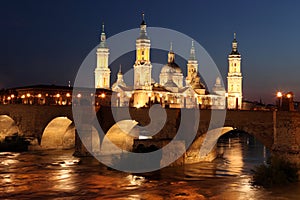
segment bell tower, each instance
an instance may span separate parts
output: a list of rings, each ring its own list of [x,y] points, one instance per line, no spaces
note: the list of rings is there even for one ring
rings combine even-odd
[[[229,56],[228,57],[228,62],[229,66],[228,67],[227,86],[227,90],[228,94],[227,99],[227,108],[230,109],[241,109],[242,107],[242,83],[241,62],[241,56],[239,52],[238,51],[238,43],[236,39],[236,33],[234,33],[234,38],[232,44],[232,50]]]
[[[108,66],[109,50],[109,49],[106,44],[106,35],[104,31],[104,24],[102,24],[102,31],[100,39],[100,43],[96,53],[97,55],[97,65],[95,71],[95,88],[102,88],[109,89],[110,87],[110,74],[111,72]]]
[[[186,82],[189,83],[191,82],[192,78],[192,77],[195,72],[198,73],[198,62],[196,58],[195,52],[194,41],[192,41],[192,45],[190,51],[190,56],[188,60],[187,67],[187,73]]]
[[[152,77],[151,79],[151,74],[152,66],[150,60],[150,40],[147,34],[146,30],[147,26],[145,20],[144,13],[142,13],[142,21],[140,27],[140,34],[139,36],[136,40],[136,60],[134,66],[134,89],[152,90],[151,83]]]

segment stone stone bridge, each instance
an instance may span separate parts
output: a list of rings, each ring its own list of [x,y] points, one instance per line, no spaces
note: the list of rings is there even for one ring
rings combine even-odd
[[[128,108],[114,108],[112,112],[111,108],[103,107],[97,112],[98,122],[103,130],[106,134],[117,121],[132,119],[139,123],[139,125],[148,127],[152,130],[158,127],[157,134],[153,135],[151,140],[145,140],[142,142],[134,136],[133,150],[138,148],[139,144],[154,146],[160,148],[175,137],[179,140],[193,139],[190,133],[196,132],[196,138],[188,150],[185,156],[187,157],[191,156],[202,147],[202,143],[207,145],[205,154],[208,154],[211,147],[218,139],[222,135],[231,129],[223,129],[217,134],[207,134],[208,131],[224,127],[231,127],[248,133],[252,135],[260,141],[268,148],[293,161],[299,160],[300,138],[300,113],[296,112],[280,111],[232,111],[230,110],[226,112],[215,110],[212,114],[211,110],[200,110],[200,119],[197,123],[189,118],[184,116],[184,113],[192,114],[196,111],[187,109],[186,112],[182,112],[178,109],[168,109],[156,116],[151,117],[153,109],[149,109],[143,108],[130,108],[128,113]],[[10,129],[19,133],[19,135],[36,138],[39,145],[51,148],[66,148],[74,145],[74,136],[75,130],[71,106],[20,105],[0,105],[0,135],[5,132],[8,133]],[[226,117],[224,123],[218,118],[211,123],[211,115],[220,116],[224,115]],[[81,147],[77,137],[76,149],[82,154],[84,149]],[[179,130],[183,130],[184,134],[179,137],[175,135]],[[100,137],[98,140],[99,149],[104,138]],[[162,119],[166,117],[166,122]],[[214,136],[208,137],[210,135]]]
[[[145,140],[139,140],[135,139],[133,149],[139,151],[138,146],[148,149],[154,149],[161,148],[170,142],[176,136],[179,141],[183,141],[182,149],[192,132],[196,132],[196,138],[188,149],[183,160],[177,162],[191,163],[203,160],[210,160],[216,156],[210,154],[218,139],[224,134],[234,129],[246,132],[252,135],[274,153],[283,156],[288,159],[299,162],[300,158],[299,154],[300,146],[300,112],[278,111],[259,111],[229,110],[225,113],[224,110],[200,110],[200,118],[197,124],[189,116],[193,115],[195,110],[166,109],[166,116],[162,114],[153,117],[147,108],[130,108],[128,114],[128,108],[119,108],[115,109],[107,108],[101,108],[98,112],[98,117],[101,127],[106,134],[117,121],[132,119],[138,122],[140,126],[153,127],[161,127],[157,134],[153,135],[151,139]],[[181,138],[176,135],[181,129],[184,133]],[[199,151],[202,146],[202,158],[196,156],[200,156]],[[166,122],[163,121],[164,116],[167,118]],[[226,119],[222,123],[222,116]],[[184,112],[187,117],[185,118],[183,115]],[[118,143],[118,139],[116,139],[115,143]],[[129,147],[123,146],[125,149]]]
[[[72,133],[75,130],[73,120],[72,110],[71,106],[58,106],[36,105],[10,104],[8,105],[0,105],[0,140],[2,134],[2,139],[8,135],[15,134],[17,131],[19,135],[35,139],[37,144],[41,145],[43,143],[45,148],[67,148],[74,147],[74,139],[72,139]]]

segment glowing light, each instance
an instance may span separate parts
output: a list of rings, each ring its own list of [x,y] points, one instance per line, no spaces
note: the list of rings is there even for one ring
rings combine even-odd
[[[21,98],[24,99],[25,97],[25,95],[22,95]]]
[[[70,97],[71,96],[69,92],[68,94],[67,92],[66,97]]]
[[[291,94],[287,94],[287,98],[291,98],[293,96]]]
[[[151,97],[151,93],[148,93],[148,97]]]
[[[119,97],[122,95],[119,93],[116,95]]]
[[[237,94],[235,94],[235,97],[238,98],[240,96]]]
[[[7,100],[11,100],[11,97],[8,97]]]
[[[81,98],[81,94],[79,94],[81,93],[77,94],[77,98]]]
[[[159,94],[159,95],[161,99],[163,95],[161,94]]]
[[[60,96],[60,94],[56,94],[56,97],[59,98]]]
[[[225,97],[228,97],[228,93],[225,93]]]
[[[41,98],[43,96],[40,94],[38,94],[38,98]]]
[[[31,96],[30,93],[27,93],[26,96],[29,97]]]
[[[186,92],[184,95],[185,99],[187,96]]]
[[[277,96],[278,98],[282,97],[282,92],[277,92]]]
[[[101,96],[101,98],[105,98],[106,94],[105,96],[105,93],[102,93]]]
[[[11,98],[14,98],[16,96],[13,94],[11,94]]]
[[[139,139],[142,140],[148,139],[152,139],[152,136],[147,136],[139,135]]]

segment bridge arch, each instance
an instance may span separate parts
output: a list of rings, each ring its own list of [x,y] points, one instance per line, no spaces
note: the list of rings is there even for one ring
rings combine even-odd
[[[41,145],[42,149],[70,149],[75,147],[75,127],[73,121],[66,117],[60,116],[62,117],[57,117],[51,120],[47,125],[43,131],[43,133],[41,139]]]
[[[11,136],[17,134],[19,134],[19,129],[17,125],[16,124],[15,120],[8,115],[0,115],[0,141],[2,141],[4,140],[6,136]]]
[[[207,132],[207,133],[203,134],[194,141],[187,151],[185,161],[187,163],[192,163],[204,161],[211,161],[217,156],[216,153],[217,143],[220,137],[226,134],[235,130],[247,133],[253,136],[254,137],[263,144],[266,148],[270,149],[272,145],[269,145],[270,141],[272,142],[272,138],[268,137],[266,138],[261,136],[265,134],[259,131],[255,130],[254,132],[242,130],[243,129],[238,129],[228,126],[227,127],[223,127],[214,129]]]
[[[119,154],[123,152],[123,150],[126,151],[132,151],[133,144],[136,137],[137,139],[139,135],[139,131],[134,127],[139,123],[133,120],[122,120],[113,125],[108,131],[105,136],[101,145],[101,153],[104,154]]]
[[[204,161],[212,161],[216,156],[214,151],[212,150],[217,147],[216,146],[218,139],[223,135],[233,130],[233,128],[231,127],[220,127],[222,128],[218,128],[210,130],[207,133],[203,134],[196,139],[188,149],[186,153],[185,163],[194,163]]]

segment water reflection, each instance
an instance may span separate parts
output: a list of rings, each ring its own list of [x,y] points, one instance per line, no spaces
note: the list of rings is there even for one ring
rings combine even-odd
[[[268,156],[268,151],[259,143],[250,137],[224,137],[219,142],[219,152],[223,157],[218,158],[213,162],[207,162],[196,164],[187,165],[182,167],[170,168],[165,168],[154,172],[142,174],[130,174],[109,169],[90,158],[76,158],[72,156],[73,151],[51,151],[29,152],[19,154],[11,153],[0,153],[0,199],[27,199],[31,198],[50,199],[122,199],[130,200],[151,199],[298,199],[300,196],[300,187],[298,183],[291,187],[272,190],[267,190],[251,186],[250,182],[251,178],[250,170],[256,165],[264,162]]]

